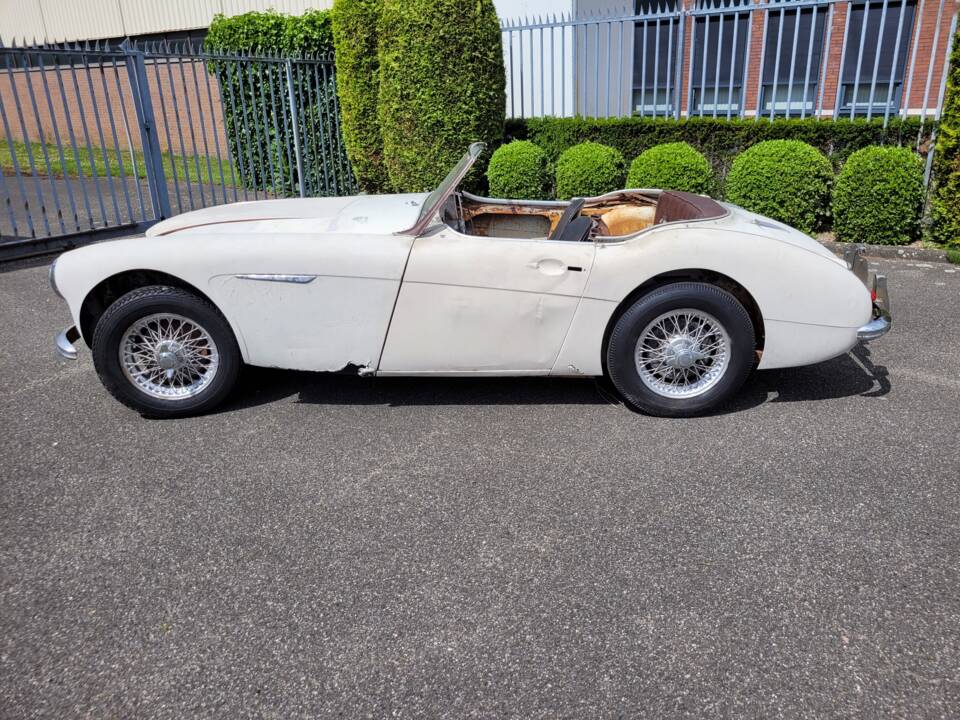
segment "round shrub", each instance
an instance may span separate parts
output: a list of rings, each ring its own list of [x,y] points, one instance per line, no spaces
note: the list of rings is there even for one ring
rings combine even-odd
[[[621,153],[614,148],[593,142],[586,142],[567,149],[559,157],[556,167],[556,193],[558,198],[567,199],[575,197],[592,197],[623,188],[625,177],[625,162]]]
[[[831,162],[815,148],[803,142],[794,140],[769,140],[754,145],[736,157],[726,180],[726,196],[728,200],[747,209],[783,222],[810,235],[821,227],[829,215],[830,190],[833,178]]]
[[[490,148],[503,139],[505,111],[505,77],[500,26],[492,0],[383,0],[378,29],[378,59],[380,70],[378,109],[385,163],[393,189],[398,192],[418,192],[434,189],[473,141],[485,141]]]
[[[492,155],[487,170],[487,178],[489,186],[489,195],[493,197],[515,199],[546,199],[549,193],[550,179],[547,157],[543,150],[530,141],[514,141],[498,148]]]
[[[708,194],[713,184],[713,171],[706,157],[686,142],[676,142],[658,145],[643,152],[631,163],[627,179],[627,186],[631,188],[657,188],[683,191],[700,194]]]
[[[373,193],[389,192],[389,181],[383,161],[383,143],[377,118],[377,100],[379,89],[379,63],[377,53],[377,23],[380,12],[380,0],[335,0],[331,11],[337,75],[337,89],[341,114],[341,126],[346,151],[361,190]]]
[[[833,197],[833,228],[837,239],[843,241],[896,245],[909,243],[917,236],[924,197],[923,176],[924,171],[923,162],[917,154],[907,148],[873,146],[856,151],[846,161],[836,181]]]

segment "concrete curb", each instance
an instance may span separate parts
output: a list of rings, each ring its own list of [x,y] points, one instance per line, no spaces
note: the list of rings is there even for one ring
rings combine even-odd
[[[937,249],[927,248],[864,244],[866,256],[889,259],[906,259],[919,260],[927,262],[935,262],[948,263],[945,251]],[[850,243],[821,240],[822,244],[836,254],[841,255],[846,248],[850,247]]]

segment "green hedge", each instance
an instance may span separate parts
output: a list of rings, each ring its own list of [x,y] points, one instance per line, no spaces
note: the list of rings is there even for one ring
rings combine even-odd
[[[707,195],[713,187],[713,171],[705,156],[685,142],[662,144],[646,150],[632,161],[627,178],[627,186],[631,188],[655,188],[677,190]]]
[[[576,118],[535,118],[508,121],[507,139],[528,139],[543,148],[553,163],[565,149],[582,142],[591,141],[615,147],[626,157],[633,158],[650,148],[664,143],[687,142],[705,155],[713,167],[718,179],[725,177],[735,156],[758,142],[775,139],[793,139],[808,143],[829,157],[837,170],[852,152],[870,145],[900,145],[914,147],[927,141],[933,126],[929,120],[922,127],[918,118],[890,118],[888,127],[884,128],[882,119],[868,121],[864,119],[848,120],[782,119],[773,121],[746,119],[692,118],[679,120],[631,117],[625,118],[592,119]]]
[[[333,29],[336,51],[337,89],[340,105],[342,130],[347,151],[357,182],[362,190],[373,193],[389,192],[389,180],[383,160],[383,142],[377,117],[377,101],[379,90],[379,71],[377,29],[381,6],[381,0],[335,0],[332,10]]]
[[[505,111],[505,78],[500,27],[492,0],[384,0],[379,26],[379,50],[380,82],[378,113],[384,148],[384,159],[392,185],[397,192],[432,190],[474,141],[485,141],[490,149],[502,142]],[[475,188],[478,180],[482,185],[482,158],[467,185]]]
[[[814,147],[796,140],[771,140],[754,145],[735,158],[727,179],[726,196],[728,200],[747,209],[781,221],[809,234],[823,227],[829,213],[830,192],[833,179],[833,170],[829,160]]]
[[[556,162],[556,193],[558,198],[567,199],[574,197],[592,197],[623,188],[625,177],[625,162],[621,153],[614,148],[591,142],[587,142],[571,147],[562,153]]]
[[[333,35],[329,10],[308,10],[301,16],[284,15],[272,10],[263,12],[251,12],[229,17],[219,14],[214,16],[205,40],[205,45],[214,50],[257,53],[276,53],[286,55],[315,55],[330,52],[333,48]]]
[[[546,155],[542,149],[528,141],[514,141],[500,147],[492,154],[487,170],[488,190],[490,197],[516,199],[546,199],[550,197],[551,185],[550,170]]]
[[[960,248],[960,32],[954,36],[945,96],[937,137],[932,178],[935,189],[932,204],[932,237],[939,242],[947,243],[956,248]]]
[[[299,179],[295,167],[292,119],[286,111],[288,91],[284,64],[274,62],[212,60],[207,62],[207,70],[218,78],[225,119],[226,132],[233,161],[247,187],[268,190],[279,195],[297,195]],[[211,52],[300,57],[324,56],[332,51],[333,37],[329,11],[310,10],[299,16],[282,15],[274,11],[247,13],[233,17],[215,16],[205,41],[206,48]],[[332,68],[325,73],[302,72],[295,74],[295,91],[303,111],[298,130],[303,140],[303,164],[307,185],[316,193],[340,194],[352,190],[353,178],[341,177],[341,186],[327,189],[323,170],[332,162],[344,176],[348,167],[340,139],[330,142],[330,134],[336,127],[337,106]],[[332,145],[332,159],[320,158],[321,149]],[[319,127],[324,127],[324,137],[314,137]]]
[[[893,147],[868,147],[853,153],[846,162],[836,181],[833,196],[833,229],[837,240],[843,241],[896,245],[909,243],[917,237],[924,196],[923,176],[924,170],[923,160],[910,149]]]

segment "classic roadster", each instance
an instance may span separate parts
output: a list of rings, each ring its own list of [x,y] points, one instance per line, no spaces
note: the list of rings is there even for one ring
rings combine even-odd
[[[882,335],[891,327],[885,278],[871,273],[854,247],[843,261],[799,231],[731,205],[687,193],[645,189],[622,190],[597,197],[551,202],[486,199],[457,189],[484,146],[476,142],[433,193],[241,202],[179,215],[150,227],[147,237],[99,243],[63,254],[50,268],[51,286],[68,304],[75,323],[55,340],[60,355],[75,359],[80,338],[91,348],[99,379],[118,400],[150,417],[174,417],[208,411],[229,395],[243,364],[304,370],[353,372],[363,376],[503,375],[606,376],[626,401],[644,412],[664,416],[689,416],[708,411],[734,394],[752,370],[818,363]]]

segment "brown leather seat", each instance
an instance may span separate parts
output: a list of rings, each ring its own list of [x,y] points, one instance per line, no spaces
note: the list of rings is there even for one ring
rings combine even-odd
[[[712,199],[703,196],[685,192],[671,190],[662,192],[658,201],[654,221],[654,225],[663,223],[706,219],[724,216],[726,210]]]

